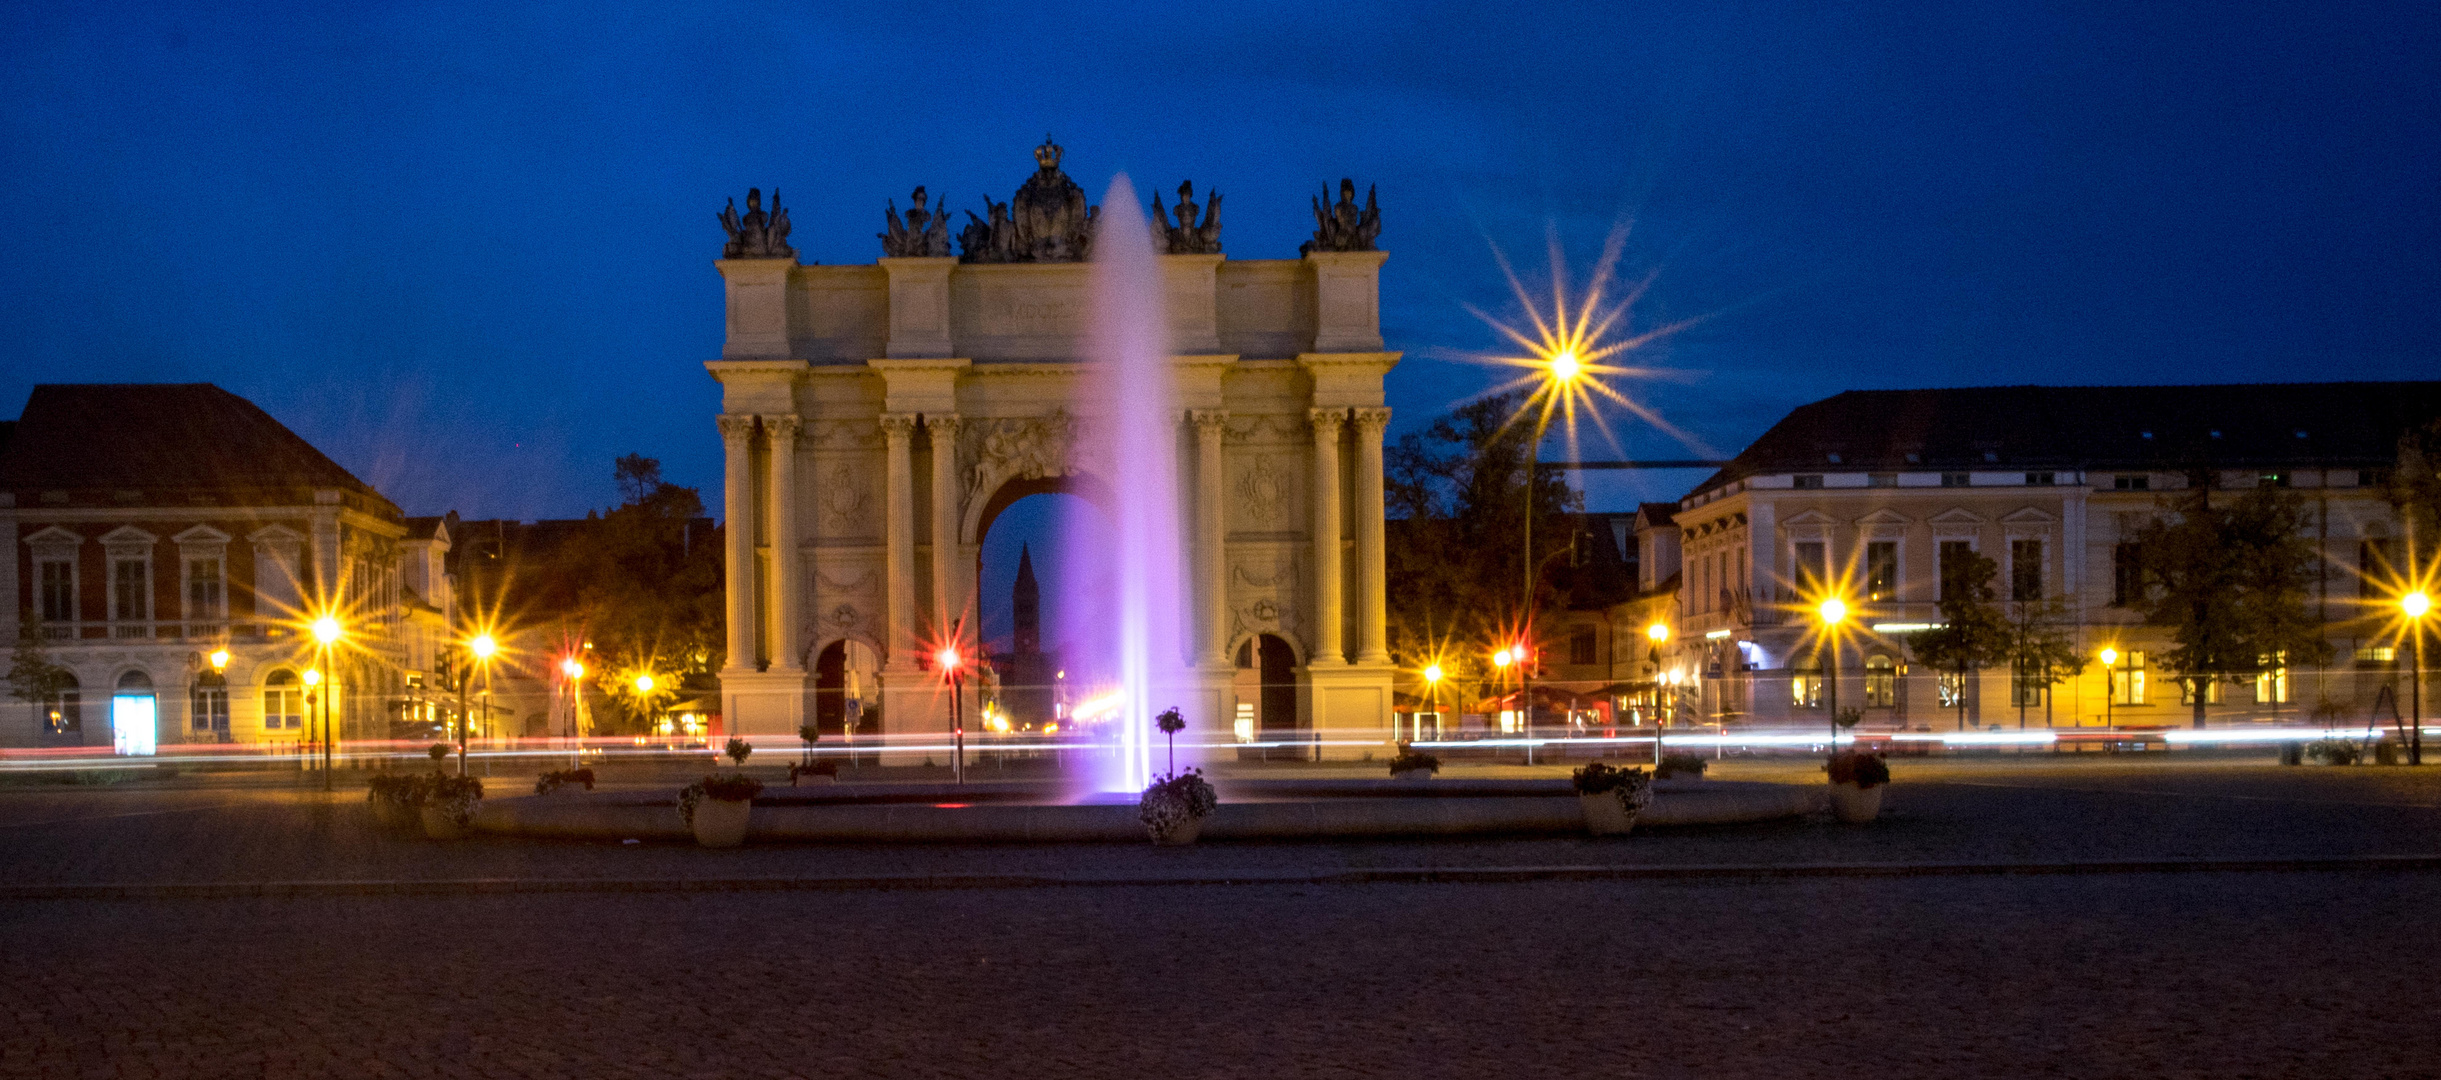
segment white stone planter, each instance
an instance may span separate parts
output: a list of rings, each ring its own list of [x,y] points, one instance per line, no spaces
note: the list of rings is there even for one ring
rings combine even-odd
[[[460,824],[455,816],[448,808],[440,806],[424,806],[419,810],[421,827],[426,837],[433,840],[445,841],[462,839],[469,833],[468,827]]]
[[[1588,831],[1596,836],[1625,835],[1631,831],[1637,816],[1637,811],[1631,810],[1615,792],[1603,792],[1596,794],[1580,794],[1579,797]]]
[[[1187,816],[1165,833],[1157,833],[1152,836],[1153,843],[1159,846],[1182,846],[1194,844],[1199,836],[1203,818],[1194,816]]]
[[[1886,784],[1879,784],[1864,789],[1851,782],[1830,785],[1830,801],[1833,814],[1840,822],[1852,824],[1870,823],[1878,817]]]
[[[379,827],[393,831],[404,831],[421,827],[415,809],[395,800],[387,799],[375,799],[370,802],[375,820]]]
[[[698,844],[707,848],[730,848],[740,846],[746,837],[752,806],[751,801],[730,801],[706,797],[697,804],[692,818],[692,830]]]

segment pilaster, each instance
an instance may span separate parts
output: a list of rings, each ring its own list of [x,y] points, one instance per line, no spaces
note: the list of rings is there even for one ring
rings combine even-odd
[[[722,354],[724,359],[786,359],[791,354],[787,301],[789,274],[796,264],[793,258],[722,259],[715,262],[726,284],[726,338]]]
[[[1344,410],[1318,408],[1307,411],[1313,430],[1312,516],[1314,571],[1314,639],[1307,666],[1322,669],[1344,664],[1343,619],[1340,435],[1346,416]]]
[[[956,413],[926,413],[922,422],[931,440],[930,572],[934,605],[932,637],[935,642],[947,643],[951,629],[965,612],[958,533],[959,518],[956,448],[961,419]],[[962,640],[958,642],[962,652],[968,651]]]
[[[885,437],[887,460],[887,506],[885,568],[888,624],[885,637],[885,671],[915,671],[916,629],[914,618],[914,488],[911,441],[917,418],[911,413],[885,413],[878,418]]]
[[[1189,412],[1197,435],[1196,486],[1196,576],[1202,595],[1203,614],[1196,653],[1199,666],[1220,667],[1229,664],[1226,652],[1231,628],[1225,550],[1226,530],[1224,440],[1228,412],[1214,409],[1199,409]]]

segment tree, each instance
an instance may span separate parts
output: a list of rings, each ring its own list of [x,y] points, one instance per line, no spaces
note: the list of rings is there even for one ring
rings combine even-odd
[[[7,678],[13,696],[29,705],[36,713],[36,730],[47,730],[40,711],[76,684],[71,669],[51,660],[39,620],[28,613],[21,621]]]
[[[1962,731],[1967,719],[1967,687],[1973,673],[2007,658],[2010,641],[2010,625],[1996,604],[1993,583],[1999,571],[1996,561],[1967,549],[1961,557],[1943,556],[1941,595],[1936,606],[1944,621],[1942,626],[1908,635],[1907,643],[1919,662],[1937,670],[1954,672],[1959,680],[1957,699],[1958,725]]]
[[[681,694],[716,690],[716,674],[726,658],[722,545],[718,529],[704,527],[705,506],[697,490],[665,481],[658,460],[631,453],[617,459],[613,471],[623,501],[606,512],[592,514],[554,558],[558,592],[572,596],[570,615],[599,654],[618,664],[658,673],[657,680],[672,676]],[[647,720],[643,697],[624,695],[612,698],[630,727]]]
[[[1405,435],[1385,450],[1385,503],[1391,521],[1385,552],[1390,649],[1399,664],[1416,669],[1433,660],[1480,676],[1481,649],[1448,658],[1434,656],[1449,640],[1489,643],[1525,623],[1523,597],[1528,491],[1526,465],[1533,433],[1530,419],[1513,421],[1522,397],[1514,391],[1473,401],[1436,420],[1425,432]],[[1582,502],[1556,471],[1536,469],[1531,491],[1537,611],[1567,584],[1544,568],[1573,542],[1567,516]]]
[[[2136,605],[2149,624],[2169,628],[2175,648],[2161,658],[2187,689],[2195,727],[2205,727],[2208,695],[2213,681],[2239,682],[2272,668],[2326,661],[2332,651],[2320,625],[2310,616],[2307,601],[2320,571],[2320,556],[2305,532],[2311,518],[2301,499],[2288,492],[2265,485],[2216,506],[2209,484],[2201,484],[2167,501],[2163,511],[2138,530],[2134,541],[2145,588]]]
[[[2430,555],[2425,553],[2441,535],[2441,419],[2436,419],[2422,428],[2404,434],[2399,441],[2397,463],[2385,485],[2385,496],[2398,512],[2407,536],[2406,562],[2398,569],[2422,582],[2430,572]]]
[[[2056,598],[2046,601],[2012,601],[2008,612],[2003,657],[2010,665],[2013,678],[2023,680],[2033,677],[2046,695],[2046,718],[2049,714],[2048,693],[2054,684],[2080,675],[2087,663],[2085,655],[2076,644],[2064,602]],[[2023,693],[2017,695],[2021,729],[2026,726],[2026,704]]]

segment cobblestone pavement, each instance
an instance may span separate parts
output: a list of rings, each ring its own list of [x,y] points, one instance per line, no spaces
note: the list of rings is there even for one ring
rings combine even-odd
[[[800,894],[468,896],[0,904],[0,1076],[925,1077],[1400,1077],[2429,1076],[2441,1073],[2430,965],[2441,952],[2441,874],[2130,874],[2088,878],[1925,878],[1694,883],[1136,887]]]
[[[709,852],[682,845],[546,842],[493,837],[441,845],[375,831],[360,791],[327,795],[282,783],[130,784],[107,788],[0,787],[0,884],[515,878],[709,878],[983,873],[1193,876],[1324,873],[1343,869],[1484,866],[1760,864],[2025,861],[2182,858],[2289,858],[2441,854],[2441,769],[2299,768],[2202,758],[2053,760],[2048,755],[2030,760],[1901,760],[1882,822],[1864,829],[1817,821],[1642,832],[1624,841],[1567,838],[1329,843],[1213,844],[1166,850],[1130,845],[953,846],[791,846]],[[1803,781],[1819,778],[1811,762],[1731,762],[1718,771],[1725,777]],[[514,794],[518,781],[500,776],[493,790]],[[1525,775],[1514,767],[1481,774]]]

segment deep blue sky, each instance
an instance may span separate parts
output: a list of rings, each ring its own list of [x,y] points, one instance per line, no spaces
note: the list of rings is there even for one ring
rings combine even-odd
[[[1489,248],[1504,247],[1541,283],[1545,231],[1557,230],[1581,270],[1616,221],[1633,220],[1630,269],[1658,274],[1644,318],[1712,317],[1658,355],[1689,377],[1639,391],[1720,451],[1734,451],[1793,405],[1854,386],[2432,377],[2441,331],[2441,22],[2428,4],[2086,5],[1376,4],[640,5],[578,4],[239,7],[10,4],[0,24],[0,410],[38,381],[209,380],[251,397],[416,513],[560,517],[612,502],[611,458],[640,450],[717,496],[716,388],[699,365],[720,347],[717,208],[750,185],[784,190],[804,259],[870,261],[884,201],[922,182],[961,209],[1013,191],[1046,129],[1069,147],[1068,171],[1097,193],[1116,169],[1165,192],[1185,177],[1227,193],[1226,249],[1238,257],[1293,257],[1312,190],[1345,174],[1382,190],[1385,334],[1411,357],[1392,378],[1402,430],[1486,385],[1488,370],[1435,357],[1493,344],[1463,305],[1511,306]],[[1631,433],[1630,453],[1684,455],[1666,440]]]

